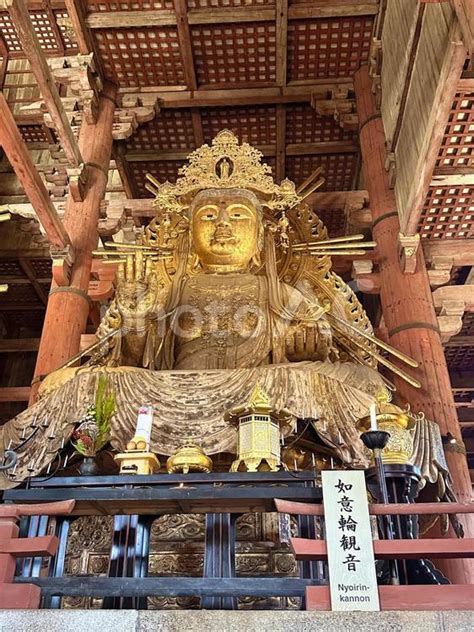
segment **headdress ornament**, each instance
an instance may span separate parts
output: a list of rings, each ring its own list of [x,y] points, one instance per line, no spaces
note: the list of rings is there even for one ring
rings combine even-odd
[[[161,184],[148,174],[147,178],[151,184],[145,185],[155,196],[154,205],[164,212],[181,213],[188,208],[191,200],[200,191],[210,189],[222,189],[237,188],[249,190],[256,194],[261,204],[273,211],[283,211],[296,205],[303,199],[296,192],[294,183],[286,179],[279,185],[275,183],[269,166],[262,162],[263,155],[260,151],[246,143],[239,144],[238,138],[229,130],[221,130],[212,141],[211,145],[205,144],[190,154],[188,163],[180,169],[175,185],[168,182]]]

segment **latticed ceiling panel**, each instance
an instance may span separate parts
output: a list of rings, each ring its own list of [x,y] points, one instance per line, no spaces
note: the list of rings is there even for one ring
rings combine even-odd
[[[21,125],[19,127],[23,140],[28,143],[51,143],[47,128],[43,125]]]
[[[163,9],[172,10],[174,5],[172,0],[119,0],[86,0],[87,7],[90,12],[105,12],[130,11],[159,10]]]
[[[268,145],[276,143],[276,110],[275,106],[257,106],[251,107],[241,106],[243,107],[225,108],[207,108],[202,110],[201,114],[203,133],[205,142],[209,142],[214,138],[217,133],[223,129],[228,129],[234,132],[238,136],[240,140],[256,145]]]
[[[6,303],[14,304],[16,303],[20,304],[31,303],[35,304],[39,302],[38,297],[33,287],[29,284],[11,283],[13,284],[9,284],[7,292],[2,296],[2,300]]]
[[[173,86],[185,85],[184,72],[179,47],[177,29],[173,27],[162,27],[158,28],[138,28],[107,30],[98,28],[94,33],[105,71],[108,78],[120,84],[121,87]]]
[[[322,166],[324,167],[323,175],[325,179],[325,183],[320,190],[328,191],[345,190],[351,190],[357,167],[357,154],[334,154],[295,156],[288,156],[286,160],[286,174],[289,179],[295,182],[298,187],[317,167]]]
[[[320,209],[322,210],[315,209],[318,216],[325,225],[328,230],[330,237],[337,237],[345,234],[346,221],[345,212],[341,209]]]
[[[69,53],[76,51],[77,47],[75,43],[67,37],[64,40],[64,28],[61,28],[56,24],[54,29],[49,14],[45,11],[30,11],[30,17],[40,45],[46,54],[53,55],[61,54],[67,49]],[[0,32],[5,42],[7,48],[11,57],[24,57],[24,55],[12,20],[7,12],[0,12]],[[66,11],[56,11],[54,14],[56,19],[59,17],[67,17]]]
[[[27,278],[23,271],[18,262],[11,260],[2,260],[0,263],[0,278],[4,279],[8,277],[22,277]]]
[[[319,116],[311,105],[301,104],[303,105],[294,105],[287,110],[286,119],[286,140],[287,144],[324,142],[345,141],[353,140],[355,136],[355,132],[343,130],[337,121],[330,117],[325,117]]]
[[[474,312],[466,312],[463,318],[463,322],[462,329],[459,335],[464,336],[474,336]]]
[[[474,167],[474,92],[458,93],[453,103],[446,128],[444,137],[441,145],[436,167]]]
[[[370,45],[373,20],[368,17],[347,17],[342,18],[290,21],[288,25],[288,71],[290,80],[301,80],[344,77],[352,77],[362,63],[367,62]]]
[[[201,25],[192,27],[191,32],[194,58],[198,84],[203,85],[224,86],[228,88],[241,84],[270,85],[274,83],[276,78],[276,31],[274,23],[260,22],[243,24],[223,25]]]
[[[52,262],[48,259],[29,259],[29,264],[36,277],[41,278],[46,278],[51,277],[52,273]]]
[[[444,349],[446,359],[448,367],[451,370],[457,369],[460,370],[471,370],[474,365],[474,347],[467,345],[457,345],[450,346],[448,342]]]
[[[60,23],[60,20],[63,20],[69,18],[69,16],[66,10],[62,11],[54,11],[54,15],[59,29],[64,46],[65,54],[68,55],[78,52],[78,47],[76,41],[73,36],[71,36],[67,29],[65,25]]]
[[[419,227],[419,232],[423,238],[434,239],[438,238],[449,239],[474,236],[474,187],[452,186],[454,187],[430,187],[421,216]]]
[[[130,171],[140,197],[150,197],[151,194],[145,189],[146,179],[146,174],[149,173],[155,177],[158,181],[162,183],[167,180],[173,183],[178,176],[178,171],[185,161],[162,160],[164,161],[134,162],[129,163]]]
[[[138,127],[134,135],[127,141],[126,146],[127,150],[175,150],[193,148],[195,143],[191,111],[187,110],[173,109],[175,110],[161,110],[153,120]]]

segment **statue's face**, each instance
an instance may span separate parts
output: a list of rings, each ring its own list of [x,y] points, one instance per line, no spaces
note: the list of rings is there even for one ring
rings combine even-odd
[[[193,206],[192,225],[192,232],[194,248],[204,268],[224,272],[232,270],[245,270],[249,265],[253,257],[257,253],[260,218],[252,195],[227,191],[213,191],[200,193]]]

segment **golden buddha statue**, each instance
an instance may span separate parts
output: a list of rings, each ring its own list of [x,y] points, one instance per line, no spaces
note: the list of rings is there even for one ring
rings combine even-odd
[[[378,344],[391,354],[395,350],[373,338],[371,325],[359,301],[343,280],[331,271],[331,255],[353,248],[353,237],[328,240],[327,229],[303,199],[321,182],[309,179],[297,190],[290,180],[276,185],[259,152],[224,129],[213,141],[192,153],[175,184],[160,184],[151,178],[148,187],[155,197],[156,215],[134,244],[110,243],[111,249],[99,254],[119,262],[116,293],[98,329],[96,351],[85,366],[57,370],[42,382],[39,402],[0,429],[6,446],[35,416],[48,415],[56,442],[68,437],[90,399],[99,375],[106,372],[116,393],[117,411],[111,430],[112,446],[122,451],[133,432],[137,409],[144,401],[153,403],[155,414],[150,448],[159,454],[172,455],[186,443],[196,443],[208,454],[235,451],[236,430],[225,418],[225,411],[245,403],[258,381],[269,395],[273,410],[289,410],[294,419],[309,418],[320,437],[343,463],[362,468],[369,464],[356,427],[385,382],[376,370],[378,361],[416,385],[416,381],[376,352]],[[39,437],[29,449],[38,449],[38,472],[52,458]],[[403,363],[417,364],[402,354],[396,355]]]

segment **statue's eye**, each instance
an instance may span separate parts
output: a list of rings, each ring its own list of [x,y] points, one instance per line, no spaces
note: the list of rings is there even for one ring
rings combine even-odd
[[[215,220],[217,216],[216,213],[209,212],[209,213],[202,214],[200,219],[203,221],[211,221]]]

